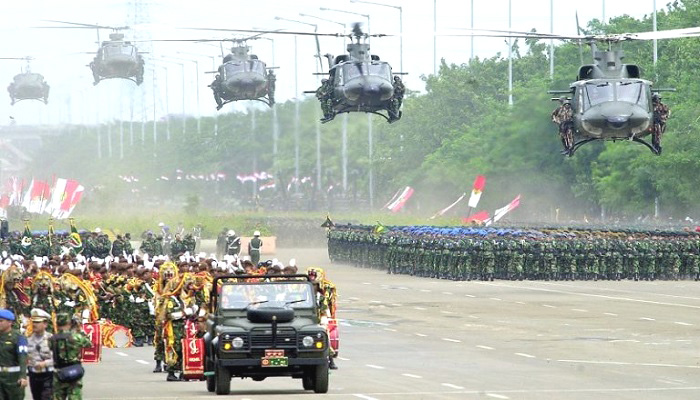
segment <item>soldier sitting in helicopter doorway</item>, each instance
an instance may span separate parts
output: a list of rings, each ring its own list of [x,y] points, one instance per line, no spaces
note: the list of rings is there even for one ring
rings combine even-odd
[[[652,144],[657,150],[657,154],[661,154],[661,147],[660,142],[662,134],[665,132],[666,122],[670,116],[670,108],[660,101],[661,97],[655,92],[652,96],[653,118]]]
[[[320,102],[321,106],[324,116],[321,120],[321,122],[327,122],[333,119],[335,115],[335,110],[333,110],[333,87],[331,81],[328,79],[322,79],[321,86],[317,89],[316,96]]]
[[[573,134],[573,112],[569,98],[563,97],[559,97],[560,106],[555,109],[552,114],[552,121],[559,125],[559,132],[564,149],[564,154],[569,155],[570,156],[573,152],[574,139]]]
[[[405,87],[401,79],[397,74],[393,78],[393,95],[390,101],[390,106],[388,110],[389,118],[389,122],[393,122],[399,120],[401,117],[401,112],[400,110],[405,92]]]
[[[275,102],[274,97],[276,86],[276,76],[273,71],[274,70],[269,70],[267,78],[268,80],[268,95],[270,106],[274,105]]]

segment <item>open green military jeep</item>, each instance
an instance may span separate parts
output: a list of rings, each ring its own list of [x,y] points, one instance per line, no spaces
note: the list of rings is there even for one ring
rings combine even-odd
[[[205,370],[207,389],[218,394],[229,394],[232,377],[251,378],[256,381],[275,376],[288,376],[302,380],[303,388],[318,393],[327,393],[329,383],[329,342],[327,332],[320,324],[315,288],[307,275],[225,275],[214,278],[206,333],[204,337],[206,353]]]

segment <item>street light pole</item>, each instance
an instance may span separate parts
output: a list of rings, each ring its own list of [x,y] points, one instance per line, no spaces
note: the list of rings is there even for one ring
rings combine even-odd
[[[360,0],[350,0],[351,3],[360,3],[374,5],[379,6],[396,9],[399,11],[399,21],[400,27],[399,25],[400,37],[399,35],[400,43],[400,71],[404,73],[403,66],[403,21],[402,16],[403,12],[401,6],[396,6],[375,2]]]
[[[163,57],[175,60],[192,62],[195,64],[196,76],[195,85],[196,83],[196,92],[197,114],[197,131],[198,135],[201,135],[201,118],[200,99],[199,94],[200,90],[199,85],[199,60],[186,58]]]

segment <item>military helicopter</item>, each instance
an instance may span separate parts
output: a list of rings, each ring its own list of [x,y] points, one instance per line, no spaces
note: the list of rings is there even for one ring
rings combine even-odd
[[[655,123],[655,112],[653,102],[653,94],[675,89],[653,88],[653,83],[641,77],[641,68],[634,64],[623,64],[624,53],[619,43],[630,40],[670,39],[700,36],[700,27],[651,32],[598,35],[571,35],[541,34],[533,32],[524,32],[478,29],[481,33],[448,36],[474,36],[571,40],[585,41],[592,49],[593,63],[580,66],[575,82],[571,82],[568,89],[548,91],[549,93],[563,95],[563,98],[552,98],[570,104],[573,112],[573,136],[562,154],[570,156],[582,145],[597,140],[627,140],[636,142],[644,145],[657,155],[661,155],[660,133],[660,124]],[[608,47],[604,50],[599,50],[597,44],[602,42]],[[645,137],[652,135],[652,143],[646,142]]]
[[[370,46],[365,40],[370,37],[384,37],[389,35],[381,34],[374,34],[370,35],[362,32],[360,24],[355,22],[351,34],[280,31],[269,31],[237,29],[194,28],[190,29],[255,33],[264,34],[275,34],[342,37],[346,35],[354,41],[347,45],[347,53],[334,57],[327,53],[329,68],[326,79],[318,90],[303,92],[307,93],[316,93],[325,115],[321,122],[329,122],[339,113],[361,112],[377,114],[381,116],[391,123],[398,121],[401,117],[400,107],[403,96],[403,84],[401,84],[401,93],[395,96],[395,84],[400,81],[397,76],[404,73],[393,73],[389,62],[381,61],[378,55],[370,54]],[[320,63],[322,55],[317,54]]]
[[[214,82],[210,85],[217,103],[217,110],[221,109],[224,105],[234,101],[243,100],[253,100],[260,101],[271,107],[274,105],[274,100],[276,77],[272,69],[276,67],[269,67],[254,54],[250,54],[250,48],[245,42],[249,40],[256,39],[258,35],[239,39],[226,39],[234,43],[229,54],[223,56],[223,63],[219,68]]]
[[[70,25],[74,28],[97,29],[98,43],[100,43],[99,34],[99,29],[108,29],[112,30],[107,41],[102,41],[100,46],[93,60],[88,66],[91,68],[95,86],[102,80],[118,78],[130,80],[139,85],[143,82],[144,68],[144,60],[137,48],[132,42],[124,40],[124,34],[119,31],[129,29],[129,26],[115,27],[62,21],[48,20],[46,21]],[[69,28],[67,27],[43,27],[46,28]]]
[[[46,104],[48,103],[49,87],[42,74],[31,72],[29,63],[32,59],[31,57],[17,58],[7,58],[3,57],[2,60],[27,60],[27,65],[25,71],[15,76],[7,89],[11,99],[11,106],[17,102],[23,100],[37,100],[42,101]]]

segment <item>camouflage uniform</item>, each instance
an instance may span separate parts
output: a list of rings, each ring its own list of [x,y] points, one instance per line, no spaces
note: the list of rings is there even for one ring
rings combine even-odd
[[[58,378],[58,370],[63,367],[79,363],[81,358],[81,349],[93,345],[90,341],[83,333],[74,331],[69,328],[70,318],[69,314],[59,314],[57,317],[57,322],[60,327],[58,333],[52,336],[50,340],[49,345],[54,355],[54,364],[56,368],[54,375],[53,387],[54,393],[54,400],[78,400],[82,398],[82,379],[69,383],[61,382]]]

